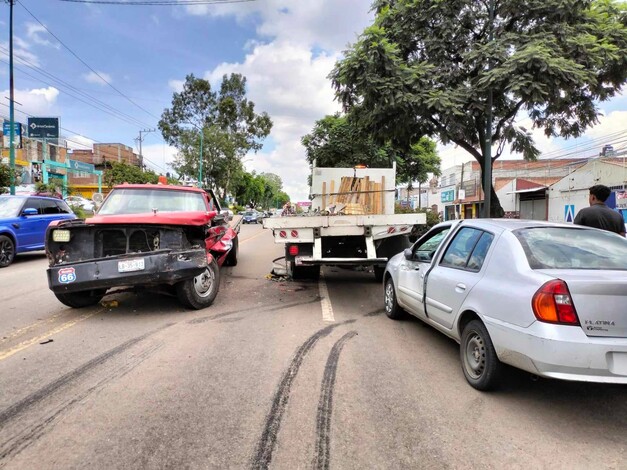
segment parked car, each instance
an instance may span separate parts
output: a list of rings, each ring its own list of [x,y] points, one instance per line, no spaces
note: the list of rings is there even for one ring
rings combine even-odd
[[[472,219],[439,223],[409,248],[389,259],[384,276],[384,303],[387,316],[398,320],[406,311],[460,343],[462,370],[469,384],[481,391],[497,386],[503,362],[539,376],[568,380],[627,384],[627,239],[617,234],[579,226],[534,221],[499,219]]]
[[[51,222],[59,220],[69,220],[77,218],[68,205],[62,200],[56,198],[35,196],[2,195],[0,199],[0,268],[9,266],[14,260],[16,254],[44,249],[46,229]]]
[[[212,304],[219,290],[219,267],[225,264],[237,265],[238,234],[225,220],[217,200],[212,192],[192,187],[145,184],[123,184],[113,188],[94,217],[83,220],[56,222],[49,227],[46,237],[46,251],[49,259],[48,280],[49,287],[61,303],[74,308],[86,307],[98,303],[109,289],[120,287],[139,290],[158,286],[173,293],[186,308],[201,309]]]
[[[77,206],[88,212],[93,212],[95,207],[94,202],[88,199],[81,196],[69,196],[64,199],[70,206]]]
[[[242,223],[247,224],[254,223],[252,224],[262,223],[262,217],[260,213],[256,211],[246,211],[243,216]]]

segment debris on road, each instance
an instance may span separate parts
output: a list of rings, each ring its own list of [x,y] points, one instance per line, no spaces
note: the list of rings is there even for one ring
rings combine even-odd
[[[117,300],[103,300],[105,301],[101,301],[101,305],[106,308],[114,308],[118,307],[119,304]]]
[[[45,341],[39,343],[40,345],[44,345],[50,343],[54,341],[53,339],[49,339]]]

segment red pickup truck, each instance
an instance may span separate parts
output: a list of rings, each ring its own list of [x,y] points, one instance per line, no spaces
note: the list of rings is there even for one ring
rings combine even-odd
[[[233,265],[237,264],[238,242],[238,226],[233,227],[228,224],[213,193],[198,188],[157,184],[124,185],[114,186],[94,217],[85,220],[61,221],[49,226],[46,236],[46,251],[49,261],[47,273],[49,286],[59,301],[68,306],[78,308],[97,304],[110,289],[121,288],[141,289],[165,285],[187,308],[200,309],[210,306],[219,290],[219,267],[224,264]]]

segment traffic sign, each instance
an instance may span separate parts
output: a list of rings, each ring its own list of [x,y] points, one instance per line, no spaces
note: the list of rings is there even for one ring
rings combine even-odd
[[[68,161],[70,169],[75,171],[93,173],[95,169],[95,165],[87,163],[76,160],[69,160],[68,158]]]

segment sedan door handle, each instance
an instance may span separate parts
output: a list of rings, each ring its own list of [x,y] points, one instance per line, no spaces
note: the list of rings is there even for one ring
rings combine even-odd
[[[458,291],[462,291],[462,292],[466,290],[466,288],[465,284],[461,283],[458,283],[456,286],[456,290]]]

